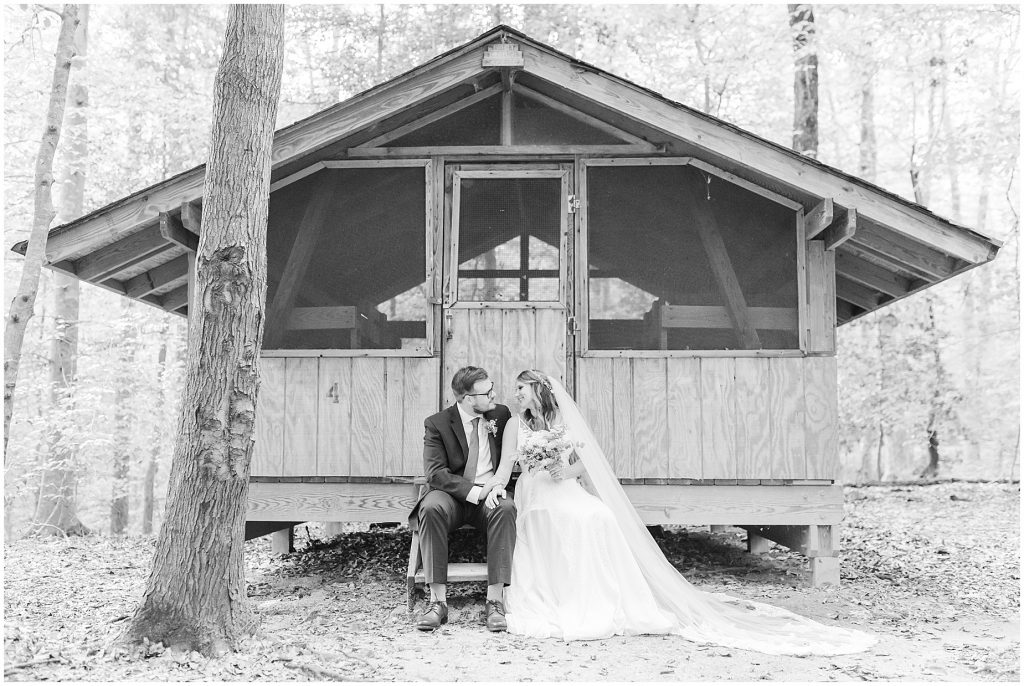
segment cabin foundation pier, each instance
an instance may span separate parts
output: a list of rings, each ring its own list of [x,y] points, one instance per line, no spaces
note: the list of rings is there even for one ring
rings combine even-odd
[[[799,552],[809,558],[810,562],[812,588],[830,584],[839,585],[840,579],[838,552],[838,525],[828,525],[786,526],[741,526],[748,533],[747,544],[749,552],[759,554],[767,551],[772,541]]]

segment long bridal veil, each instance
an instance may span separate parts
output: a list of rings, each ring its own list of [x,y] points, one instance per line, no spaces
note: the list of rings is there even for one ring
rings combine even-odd
[[[769,654],[802,655],[840,655],[866,650],[876,642],[876,638],[864,632],[822,624],[777,607],[720,594],[703,592],[691,585],[667,560],[629,500],[605,457],[599,444],[575,402],[557,379],[547,376],[569,433],[582,444],[575,449],[585,467],[595,494],[609,507],[655,597],[663,608],[675,615],[678,621],[676,633],[695,642],[757,651]]]

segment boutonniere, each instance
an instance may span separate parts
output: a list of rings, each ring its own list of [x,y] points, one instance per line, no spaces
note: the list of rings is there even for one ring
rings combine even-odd
[[[497,437],[497,425],[496,420],[492,419],[486,423],[486,429],[492,436]]]

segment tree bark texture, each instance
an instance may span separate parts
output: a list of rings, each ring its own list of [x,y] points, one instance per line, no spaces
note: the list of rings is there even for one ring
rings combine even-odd
[[[794,104],[793,149],[812,158],[817,158],[819,145],[818,126],[818,65],[816,32],[813,8],[808,4],[788,4],[794,55]]]
[[[221,654],[254,628],[256,619],[246,600],[243,560],[244,525],[258,386],[258,360],[263,336],[266,287],[266,234],[273,135],[283,64],[283,5],[232,5],[229,11],[223,55],[216,77],[210,155],[206,168],[201,236],[198,249],[196,293],[191,306],[185,377],[165,513],[144,598],[127,631],[128,639],[157,641],[210,654]]]
[[[30,533],[36,535],[86,535],[90,530],[80,522],[77,512],[77,466],[74,440],[66,421],[55,421],[48,429],[48,458],[41,471],[39,492]],[[88,89],[83,74],[86,66],[88,21],[88,4],[80,9],[80,23],[75,34],[73,68],[76,77],[70,81],[65,129],[67,145],[66,163],[61,175],[61,198],[59,215],[62,221],[70,221],[82,215],[88,153],[87,123]],[[80,281],[61,272],[54,272],[54,303],[55,331],[49,360],[51,407],[70,410],[74,407],[74,390],[77,374]]]
[[[6,450],[14,404],[14,397],[20,365],[21,351],[27,325],[33,314],[49,227],[55,215],[52,199],[53,171],[53,160],[60,137],[67,97],[68,85],[74,50],[74,40],[79,21],[79,6],[67,3],[61,14],[62,21],[56,49],[54,73],[43,134],[36,160],[34,178],[34,217],[18,289],[11,306],[5,327],[4,392],[4,432],[5,464],[7,457]]]

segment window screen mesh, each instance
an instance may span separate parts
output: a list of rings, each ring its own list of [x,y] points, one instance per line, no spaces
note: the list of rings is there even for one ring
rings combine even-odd
[[[425,225],[425,181],[423,168],[327,169],[272,193],[268,231],[268,316],[265,347],[285,349],[411,349],[426,348],[427,303]],[[326,179],[327,204],[317,225],[306,229],[302,224],[321,179]],[[302,253],[295,244],[298,236],[313,243],[304,260],[291,257]],[[280,287],[296,277],[299,281],[291,296]],[[289,308],[274,320],[275,303],[289,303]]]
[[[654,166],[650,167],[591,167],[588,171],[589,347],[596,350],[635,349],[793,349],[799,346],[797,315],[798,301],[795,213],[757,194],[689,166]]]
[[[486,179],[462,178],[460,188],[458,296],[459,301],[485,302],[557,301],[560,252],[560,178],[531,179],[515,178]]]

